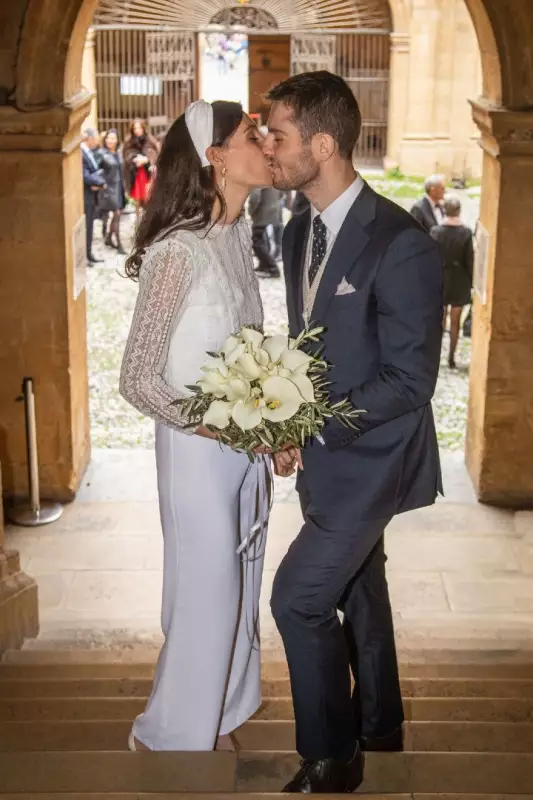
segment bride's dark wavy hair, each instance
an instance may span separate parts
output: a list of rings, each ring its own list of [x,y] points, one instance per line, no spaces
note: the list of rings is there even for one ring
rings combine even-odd
[[[166,136],[157,163],[156,175],[149,198],[135,236],[133,252],[126,261],[125,270],[127,277],[138,280],[145,249],[164,231],[186,230],[193,231],[205,228],[224,219],[227,209],[223,194],[218,188],[213,167],[202,167],[200,160],[186,126],[184,113],[173,123]],[[222,147],[236,131],[243,118],[243,107],[237,102],[217,101],[212,104],[213,110],[213,146]],[[216,219],[212,222],[212,211],[218,199],[220,211]]]

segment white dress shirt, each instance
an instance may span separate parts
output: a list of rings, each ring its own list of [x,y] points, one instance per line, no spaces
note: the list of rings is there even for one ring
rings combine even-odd
[[[433,213],[438,224],[442,224],[444,218],[444,214],[441,206],[434,202],[428,194],[428,199],[432,209]]]
[[[333,238],[337,236],[351,207],[364,187],[364,181],[358,173],[353,183],[338,197],[321,213],[311,204],[311,223],[318,214],[320,214],[322,222],[327,226],[327,240],[329,245]]]

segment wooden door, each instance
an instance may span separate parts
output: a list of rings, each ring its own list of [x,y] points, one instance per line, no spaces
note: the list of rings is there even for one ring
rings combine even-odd
[[[268,116],[268,106],[263,97],[273,86],[289,77],[290,73],[290,61],[291,57],[290,36],[286,35],[249,35],[249,113],[260,115],[260,123],[264,124]]]

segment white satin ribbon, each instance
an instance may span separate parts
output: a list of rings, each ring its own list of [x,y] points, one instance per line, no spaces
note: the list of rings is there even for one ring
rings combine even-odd
[[[237,551],[243,562],[243,606],[246,617],[246,628],[248,639],[252,649],[259,649],[259,594],[261,577],[256,572],[255,562],[263,562],[265,551],[268,522],[273,503],[274,488],[270,461],[270,457],[263,455],[255,458],[248,471],[241,489],[243,504],[248,512],[241,521],[241,543]]]
[[[209,167],[210,163],[206,155],[206,150],[213,144],[213,109],[211,104],[201,99],[190,104],[185,111],[185,122],[190,136],[201,162],[202,167]]]

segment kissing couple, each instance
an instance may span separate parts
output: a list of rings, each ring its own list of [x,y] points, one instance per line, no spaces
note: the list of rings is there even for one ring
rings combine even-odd
[[[126,265],[127,276],[139,281],[139,293],[121,371],[120,392],[134,407],[155,420],[157,476],[164,549],[162,625],[165,638],[146,710],[132,725],[130,749],[198,751],[234,748],[232,733],[258,710],[261,700],[258,607],[272,482],[271,469],[284,476],[298,468],[297,484],[304,520],[276,574],[271,601],[272,613],[282,638],[289,667],[301,768],[283,791],[295,793],[353,792],[362,782],[364,750],[401,750],[403,714],[392,618],[385,572],[384,532],[393,515],[433,503],[442,484],[431,401],[437,378],[441,341],[443,264],[436,244],[407,212],[374,192],[355,170],[352,158],[362,127],[359,107],[350,87],[339,77],[324,71],[294,75],[270,91],[271,108],[266,138],[238,103],[196,101],[171,126],[160,153],[155,183]],[[247,454],[219,443],[211,427],[191,428],[178,403],[200,377],[207,351],[219,351],[226,339],[244,326],[263,326],[263,312],[244,207],[252,188],[273,186],[302,192],[309,202],[306,210],[290,219],[283,237],[283,253],[290,335],[296,337],[310,321],[323,327],[324,356],[331,365],[331,400],[346,398],[363,413],[355,431],[331,419],[319,438],[272,456],[259,452],[251,463]]]

